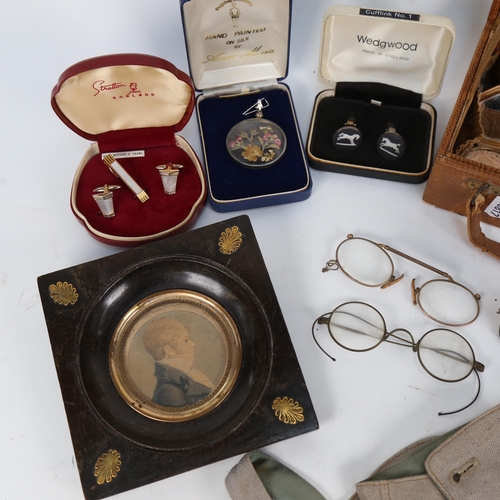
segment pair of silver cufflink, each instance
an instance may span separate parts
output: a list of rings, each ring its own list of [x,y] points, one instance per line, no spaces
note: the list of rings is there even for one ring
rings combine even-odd
[[[92,195],[103,217],[107,218],[111,218],[115,216],[113,196],[113,191],[121,188],[121,185],[106,184],[105,185],[94,189]],[[145,192],[116,160],[112,155],[106,155],[103,159],[104,162],[116,176],[122,180],[126,185],[143,204],[149,197]],[[172,195],[176,193],[177,183],[179,172],[183,165],[179,164],[174,164],[169,162],[156,167],[160,174],[164,192],[168,195]]]
[[[402,136],[397,132],[395,127],[392,123],[388,123],[385,132],[380,135],[377,141],[376,146],[378,152],[385,160],[398,160],[402,158],[406,149],[406,143]],[[358,149],[362,142],[363,136],[360,130],[356,125],[354,117],[350,117],[347,121],[344,126],[336,130],[333,136],[333,144],[336,149],[341,150],[354,150]]]

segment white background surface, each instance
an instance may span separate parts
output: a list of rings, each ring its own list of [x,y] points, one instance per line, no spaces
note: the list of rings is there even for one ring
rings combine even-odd
[[[354,491],[355,482],[365,479],[386,458],[417,439],[447,431],[474,418],[500,402],[499,324],[500,262],[469,244],[464,218],[423,203],[423,187],[312,170],[314,188],[309,201],[248,211],[270,274],[320,422],[320,430],[270,446],[264,450],[304,476],[329,499],[347,499]],[[0,499],[83,499],[78,473],[36,284],[37,276],[123,250],[93,241],[69,210],[69,195],[73,174],[89,143],[62,125],[49,106],[50,92],[62,72],[69,66],[88,57],[121,52],[149,53],[166,59],[188,72],[178,1],[172,0],[88,0],[84,2],[20,0],[3,4],[0,19],[1,103],[0,224],[1,243],[0,294]],[[434,275],[396,257],[396,268],[407,275],[403,282],[385,291],[367,289],[353,283],[340,273],[320,273],[325,262],[334,256],[335,247],[349,233],[369,237],[412,254],[450,273],[453,277],[481,294],[481,317],[471,325],[458,329],[472,344],[479,360],[486,364],[480,398],[470,409],[452,417],[438,417],[436,412],[464,405],[476,390],[474,376],[458,384],[443,384],[426,375],[410,351],[386,344],[371,353],[353,354],[334,348],[338,363],[334,364],[319,352],[309,334],[313,319],[346,300],[363,300],[377,307],[385,317],[389,328],[406,327],[418,338],[436,325],[411,304],[410,283],[412,276],[422,282]],[[380,0],[368,7],[448,16],[456,24],[457,34],[442,92],[433,102],[438,114],[436,145],[439,145],[492,1],[488,0]],[[316,74],[322,15],[331,4],[328,0],[294,0],[289,75],[286,80],[292,91],[303,137],[307,135],[314,98],[322,89]],[[241,457],[235,457],[114,497],[118,499],[229,499],[224,483],[225,476]],[[207,205],[195,226],[200,227],[238,214],[217,214]],[[195,116],[182,133],[202,157]],[[487,227],[487,233],[498,238],[498,232]]]

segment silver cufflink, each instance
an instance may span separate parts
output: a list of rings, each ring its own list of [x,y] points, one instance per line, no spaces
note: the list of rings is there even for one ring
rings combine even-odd
[[[169,195],[172,195],[176,193],[177,183],[180,169],[184,167],[182,166],[184,165],[178,164],[166,163],[168,164],[163,164],[156,167],[160,174],[162,180],[164,192]]]
[[[121,185],[111,185],[105,184],[104,186],[94,189],[92,195],[98,206],[102,214],[106,218],[110,218],[115,216],[114,206],[113,199],[113,191],[119,189],[120,189]]]

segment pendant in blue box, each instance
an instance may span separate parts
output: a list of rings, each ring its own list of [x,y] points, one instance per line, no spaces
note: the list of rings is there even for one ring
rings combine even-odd
[[[242,121],[233,126],[229,132],[226,139],[226,147],[231,157],[238,163],[243,166],[254,169],[262,169],[270,167],[282,158],[286,148],[286,138],[285,134],[279,125],[269,120],[263,118],[262,110],[270,105],[266,99],[258,99],[256,103],[242,114],[246,116],[255,113],[255,118],[250,118]]]

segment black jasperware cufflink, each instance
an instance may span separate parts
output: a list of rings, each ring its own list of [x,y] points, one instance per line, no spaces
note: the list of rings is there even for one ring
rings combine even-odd
[[[391,122],[387,124],[386,132],[380,135],[377,142],[377,150],[383,158],[392,161],[401,159],[405,153],[406,145],[405,141],[401,135],[395,131],[397,130]]]
[[[355,120],[353,117],[349,117],[344,126],[336,130],[333,136],[333,144],[337,150],[355,150],[361,145],[362,139],[362,134],[360,130],[356,126]]]

